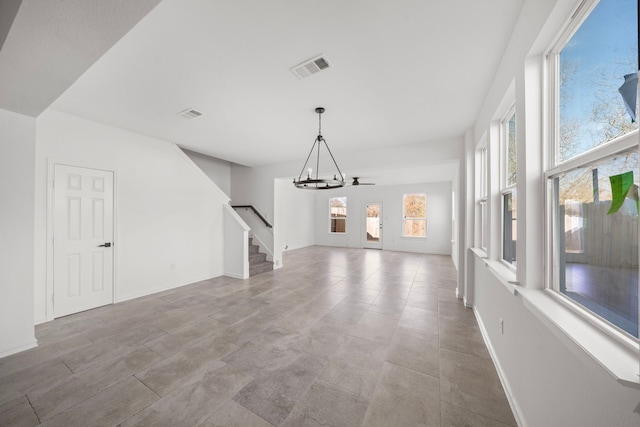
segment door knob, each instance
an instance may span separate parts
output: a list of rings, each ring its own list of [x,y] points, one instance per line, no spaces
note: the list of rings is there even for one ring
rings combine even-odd
[[[106,243],[101,245],[98,245],[98,247],[107,247],[105,248],[111,247],[112,243],[111,245],[111,242]]]

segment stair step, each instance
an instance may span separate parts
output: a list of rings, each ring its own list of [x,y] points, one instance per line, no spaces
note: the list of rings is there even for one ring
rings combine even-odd
[[[257,263],[259,264],[250,265],[250,269],[249,276],[253,276],[273,270],[273,262],[269,261],[264,261],[266,262]]]
[[[248,248],[249,256],[249,276],[254,276],[266,272],[273,270],[273,262],[266,260],[266,254],[260,252],[260,246],[253,244],[253,238],[249,237],[249,250]]]
[[[266,261],[266,254],[257,252],[259,253],[249,253],[249,264],[252,265],[261,263]]]

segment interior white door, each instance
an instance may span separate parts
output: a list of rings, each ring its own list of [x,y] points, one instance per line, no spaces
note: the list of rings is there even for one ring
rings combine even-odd
[[[382,203],[366,203],[364,211],[364,217],[365,231],[363,248],[374,249],[382,249]]]
[[[54,165],[54,193],[53,292],[54,318],[113,303],[113,172],[63,165]]]

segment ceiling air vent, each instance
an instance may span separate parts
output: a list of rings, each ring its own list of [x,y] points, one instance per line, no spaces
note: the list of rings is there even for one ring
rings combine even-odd
[[[177,115],[182,117],[184,118],[191,119],[196,118],[204,114],[194,109],[187,109],[183,111],[177,114]]]
[[[298,78],[303,79],[319,72],[330,67],[330,65],[325,55],[320,55],[302,63],[291,68],[291,70]]]

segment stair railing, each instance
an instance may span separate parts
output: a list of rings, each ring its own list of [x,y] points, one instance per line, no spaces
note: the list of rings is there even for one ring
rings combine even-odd
[[[250,236],[254,238],[254,243],[258,244],[261,248],[261,250],[267,254],[267,260],[273,261],[274,239],[273,226],[265,216],[260,213],[253,205],[230,205],[243,219],[251,229]]]
[[[251,209],[256,216],[262,221],[267,228],[273,228],[272,224],[252,205],[232,205],[231,207],[235,209],[240,209],[242,208],[247,209]]]

